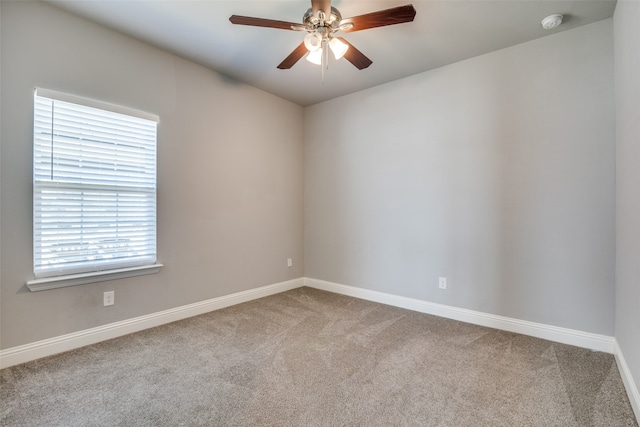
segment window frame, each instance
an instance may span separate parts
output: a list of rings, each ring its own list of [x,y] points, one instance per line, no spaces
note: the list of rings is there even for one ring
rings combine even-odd
[[[37,291],[84,284],[157,273],[163,265],[157,261],[157,162],[158,143],[157,128],[159,120],[157,115],[99,101],[41,88],[35,88],[33,101],[34,115],[34,120],[32,124],[33,138],[33,145],[32,164],[33,168],[32,195],[34,199],[32,218],[34,222],[33,235],[33,251],[32,264],[34,268],[34,279],[26,281],[26,286],[32,291]],[[153,239],[155,252],[152,256],[153,260],[149,260],[139,265],[132,264],[127,265],[128,261],[123,261],[120,266],[111,267],[93,263],[96,267],[90,269],[85,266],[83,272],[74,272],[75,268],[61,269],[55,273],[36,274],[36,204],[36,191],[49,184],[37,183],[35,166],[36,158],[36,124],[35,117],[37,96],[74,104],[78,106],[98,109],[106,112],[126,115],[130,117],[156,122],[155,139],[155,148],[153,189],[152,193],[153,203],[154,235]],[[98,183],[98,188],[109,189],[109,183]],[[60,188],[67,188],[63,184]],[[81,185],[88,184],[83,181]]]

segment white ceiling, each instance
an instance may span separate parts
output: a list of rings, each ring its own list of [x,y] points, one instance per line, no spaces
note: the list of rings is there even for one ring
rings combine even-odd
[[[611,17],[615,7],[615,0],[502,0],[498,1],[476,0],[397,0],[391,1],[333,0],[332,5],[340,10],[344,18],[412,3],[417,11],[414,22],[344,34],[349,41],[374,62],[368,69],[358,70],[346,60],[330,60],[329,69],[322,84],[320,67],[301,59],[290,71],[275,68],[302,40],[304,33],[292,31],[236,25],[231,24],[227,18],[233,14],[301,23],[303,15],[310,6],[309,0],[252,1],[182,0],[45,0],[49,3],[204,65],[235,79],[252,85],[301,105],[305,106],[527,41]],[[540,23],[543,18],[556,12],[565,15],[564,23],[555,30],[543,30]]]

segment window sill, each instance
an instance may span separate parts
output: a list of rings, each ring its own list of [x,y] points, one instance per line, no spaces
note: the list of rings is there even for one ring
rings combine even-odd
[[[32,293],[33,292],[59,288],[99,282],[144,275],[158,273],[163,264],[154,264],[145,266],[118,269],[112,270],[52,277],[31,280],[26,282],[26,285]]]

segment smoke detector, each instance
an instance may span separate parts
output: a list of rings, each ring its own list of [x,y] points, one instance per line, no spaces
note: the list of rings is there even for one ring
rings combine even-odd
[[[549,16],[548,16],[541,21],[542,27],[546,30],[553,29],[557,27],[561,24],[563,19],[563,15],[559,14],[554,14]]]

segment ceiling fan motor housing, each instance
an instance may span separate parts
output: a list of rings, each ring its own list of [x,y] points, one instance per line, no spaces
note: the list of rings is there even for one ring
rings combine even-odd
[[[331,12],[328,16],[324,11],[320,10],[318,16],[314,16],[312,8],[309,8],[303,17],[303,23],[306,30],[310,32],[315,31],[320,27],[330,28],[336,31],[338,30],[342,19],[341,13],[333,5],[331,8]]]

